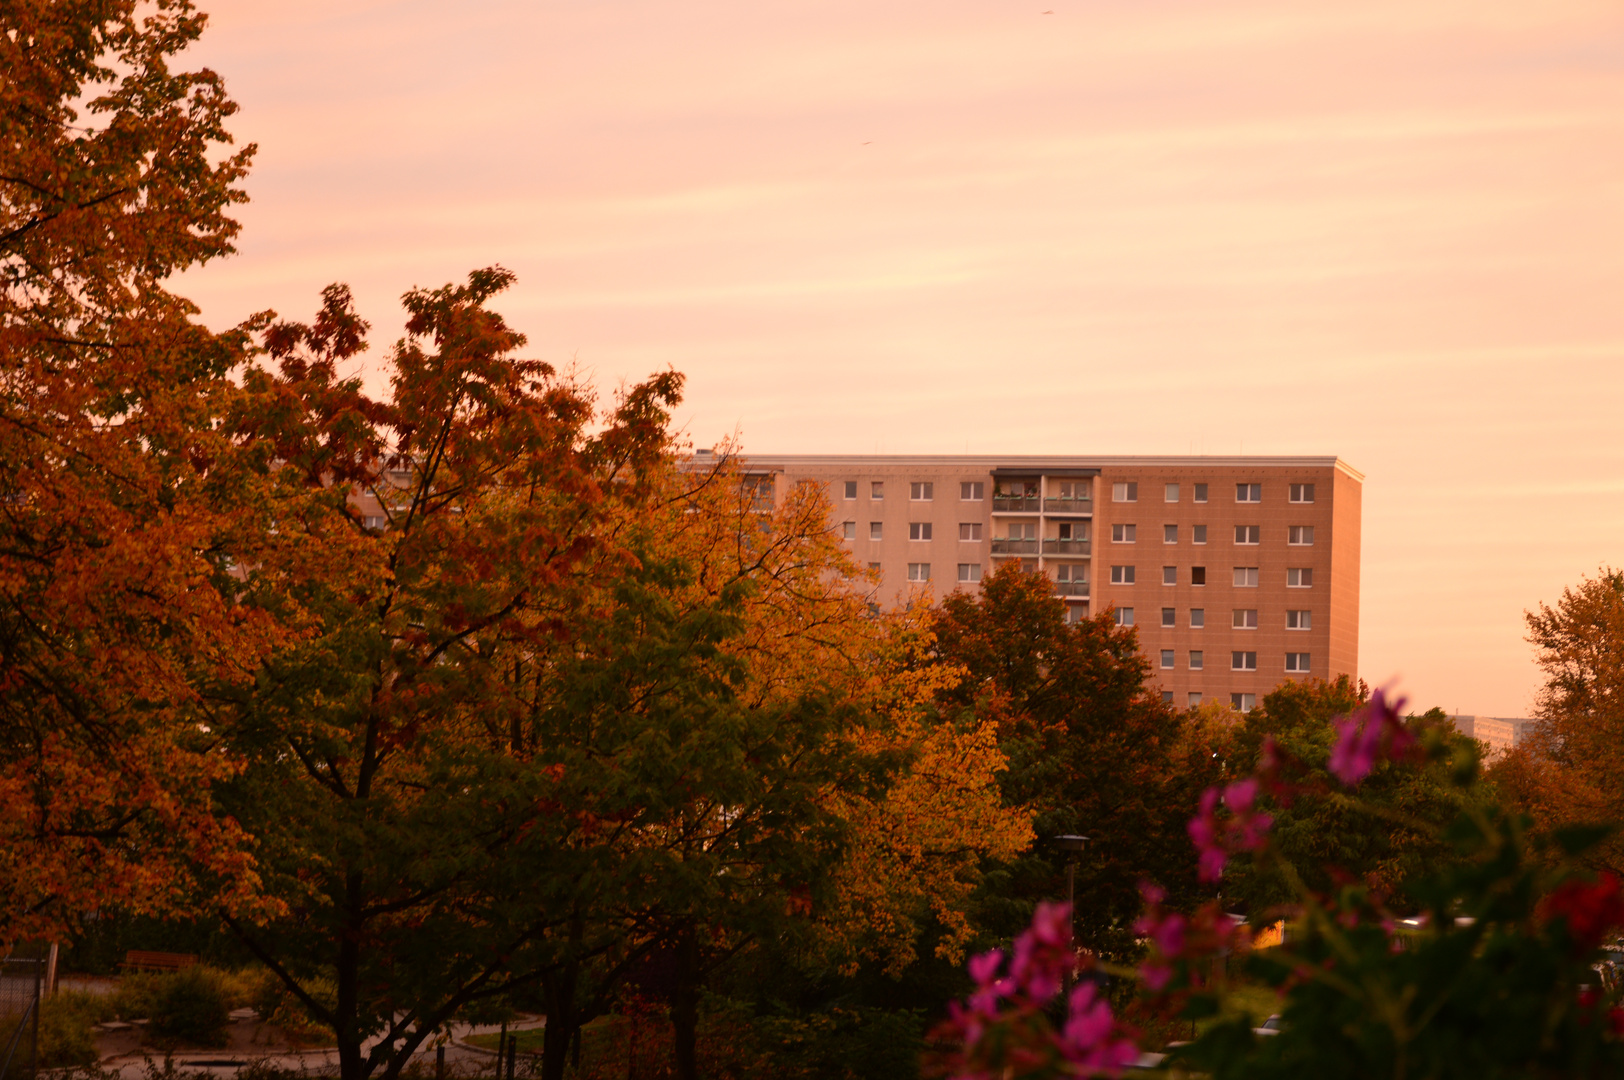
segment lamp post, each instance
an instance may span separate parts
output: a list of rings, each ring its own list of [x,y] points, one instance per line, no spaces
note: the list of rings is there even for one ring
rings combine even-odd
[[[1068,927],[1071,932],[1072,941],[1071,948],[1075,954],[1076,948],[1075,921],[1075,873],[1078,857],[1085,847],[1088,837],[1074,834],[1067,834],[1054,837],[1056,845],[1067,854],[1068,886]],[[1072,976],[1068,971],[1066,978],[1066,982],[1069,989]]]

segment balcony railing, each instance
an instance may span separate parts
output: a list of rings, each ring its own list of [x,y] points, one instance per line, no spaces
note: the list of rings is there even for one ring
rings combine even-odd
[[[1086,556],[1090,554],[1090,540],[1086,538],[1079,539],[1044,539],[1042,543],[1042,550],[1045,555],[1075,555]]]
[[[992,554],[1039,554],[1039,541],[1035,539],[1021,539],[1005,537],[993,537],[991,543]]]
[[[1045,513],[1067,513],[1092,512],[1092,499],[1087,497],[1081,498],[1048,497],[1043,500]]]
[[[1043,500],[1036,496],[995,495],[993,499],[993,513],[1027,512],[1036,513],[1042,509]]]
[[[1089,583],[1085,581],[1079,582],[1055,582],[1055,595],[1060,596],[1085,597],[1089,596]]]

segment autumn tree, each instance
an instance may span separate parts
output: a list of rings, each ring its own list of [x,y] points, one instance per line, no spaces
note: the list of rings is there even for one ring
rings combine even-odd
[[[200,729],[199,685],[244,680],[282,633],[271,618],[235,605],[216,588],[235,553],[228,546],[240,489],[215,466],[230,450],[218,426],[235,390],[227,376],[246,354],[243,333],[215,335],[194,321],[195,307],[165,288],[171,274],[230,252],[238,224],[228,216],[254,148],[233,151],[225,122],[235,110],[217,74],[173,66],[205,21],[185,0],[140,5],[133,0],[15,0],[0,7],[0,853],[0,941],[60,928],[85,909],[117,903],[137,910],[173,908],[196,867],[211,875],[222,898],[235,902],[253,882],[234,824],[211,814],[208,791],[233,768]]]
[[[1133,949],[1130,922],[1139,905],[1137,882],[1146,877],[1177,883],[1190,879],[1183,825],[1196,794],[1173,767],[1180,736],[1179,716],[1147,685],[1149,669],[1132,628],[1116,626],[1112,611],[1070,624],[1045,575],[1024,573],[1012,559],[983,581],[979,594],[955,593],[942,603],[935,629],[940,660],[961,667],[966,677],[940,696],[945,707],[993,719],[1010,768],[999,777],[1006,804],[1032,808],[1037,841],[1029,853],[1007,862],[989,887],[985,917],[997,928],[1024,921],[1037,900],[1065,896],[1065,855],[1050,842],[1056,835],[1075,834],[1091,837],[1076,874],[1078,935],[1086,946],[1114,954]]]
[[[1572,825],[1624,822],[1624,683],[1624,571],[1603,567],[1594,578],[1585,577],[1577,587],[1565,588],[1555,607],[1544,604],[1526,614],[1528,639],[1537,649],[1537,663],[1547,677],[1537,699],[1536,714],[1540,721],[1492,771],[1507,793],[1546,830]],[[1624,872],[1624,839],[1615,836],[1590,848],[1584,857],[1593,868]]]
[[[565,1049],[580,1024],[610,1007],[626,980],[657,969],[652,990],[667,995],[676,1029],[677,1076],[692,1076],[699,990],[734,961],[766,947],[788,965],[847,964],[880,955],[905,964],[919,935],[915,917],[932,910],[958,927],[980,856],[1024,845],[1025,818],[1000,807],[993,778],[1003,759],[984,729],[931,725],[925,716],[937,670],[909,665],[924,632],[922,612],[876,618],[865,601],[868,584],[831,528],[825,492],[804,483],[768,498],[730,454],[711,467],[669,470],[663,492],[646,501],[621,535],[636,563],[603,600],[604,617],[582,628],[554,672],[555,702],[539,719],[542,740],[602,826],[577,838],[596,875],[576,882],[570,910],[570,953],[547,976],[545,1075],[560,1075]]]
[[[214,687],[211,726],[244,771],[220,792],[221,807],[252,833],[265,890],[282,912],[259,918],[219,912],[235,933],[337,1037],[342,1076],[396,1075],[417,1048],[459,1011],[540,978],[561,918],[553,893],[584,870],[570,859],[569,835],[592,826],[569,796],[577,782],[527,727],[557,648],[596,615],[586,600],[630,559],[608,526],[645,491],[644,475],[660,461],[667,409],[678,397],[680,378],[668,372],[629,390],[602,416],[584,391],[542,364],[513,356],[524,340],[485,305],[512,277],[495,268],[473,273],[466,284],[407,293],[407,336],[392,351],[391,397],[372,401],[338,366],[365,346],[365,328],[342,288],[331,288],[313,324],[271,323],[263,336],[270,364],[250,370],[226,428],[265,493],[263,515],[275,522],[257,553],[234,577],[236,602],[302,628],[258,667],[252,684]],[[332,980],[331,999],[316,991],[322,979]]]

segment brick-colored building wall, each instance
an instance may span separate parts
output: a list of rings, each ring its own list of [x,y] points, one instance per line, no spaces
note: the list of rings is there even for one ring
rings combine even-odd
[[[893,604],[914,590],[938,599],[958,588],[975,589],[974,581],[961,581],[962,566],[987,574],[1005,558],[1017,558],[1055,579],[1057,594],[1079,615],[1115,608],[1132,618],[1157,683],[1181,707],[1201,698],[1252,702],[1288,678],[1357,675],[1362,476],[1337,458],[964,457],[752,456],[749,468],[771,475],[780,494],[795,482],[816,481],[829,493],[834,527],[850,537],[853,556],[862,565],[877,565],[884,579],[877,599]],[[1291,499],[1292,485],[1313,485],[1312,501]],[[1112,498],[1118,484],[1134,484],[1134,499]],[[1206,501],[1196,502],[1197,485],[1206,485]],[[1196,527],[1205,527],[1205,543],[1197,542]],[[998,499],[1001,485],[1012,497]]]

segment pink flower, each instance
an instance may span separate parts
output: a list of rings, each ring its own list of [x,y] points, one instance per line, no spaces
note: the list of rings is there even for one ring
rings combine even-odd
[[[1231,784],[1226,788],[1223,801],[1232,811],[1238,814],[1250,810],[1255,800],[1258,789],[1258,781],[1254,778],[1249,778]]]
[[[1228,855],[1220,840],[1221,834],[1216,818],[1216,809],[1219,796],[1218,788],[1212,787],[1203,793],[1197,816],[1191,819],[1187,826],[1188,834],[1199,852],[1198,867],[1200,880],[1204,882],[1214,882],[1220,879]]]
[[[963,1044],[952,1074],[960,1080],[982,1080],[1009,1073],[1012,1067],[1028,1073],[1034,1063],[1046,1062],[1064,1075],[1092,1074],[1118,1068],[1134,1059],[1137,1051],[1132,1042],[1121,1036],[1107,1002],[1099,998],[1094,983],[1083,983],[1070,995],[1066,1019],[1057,1030],[1047,1017],[1048,1006],[1059,993],[1063,976],[1074,967],[1076,959],[1071,943],[1069,907],[1045,903],[1035,913],[1031,927],[1017,938],[1006,973],[1001,976],[1005,955],[995,950],[975,956],[968,967],[977,987],[967,1006],[952,1003],[943,1032]]]
[[[1389,703],[1384,689],[1377,689],[1368,704],[1337,722],[1339,737],[1328,764],[1330,771],[1347,786],[1355,786],[1370,773],[1381,754],[1385,742],[1387,756],[1396,758],[1416,741],[1403,724],[1399,711],[1407,702],[1403,697]]]

